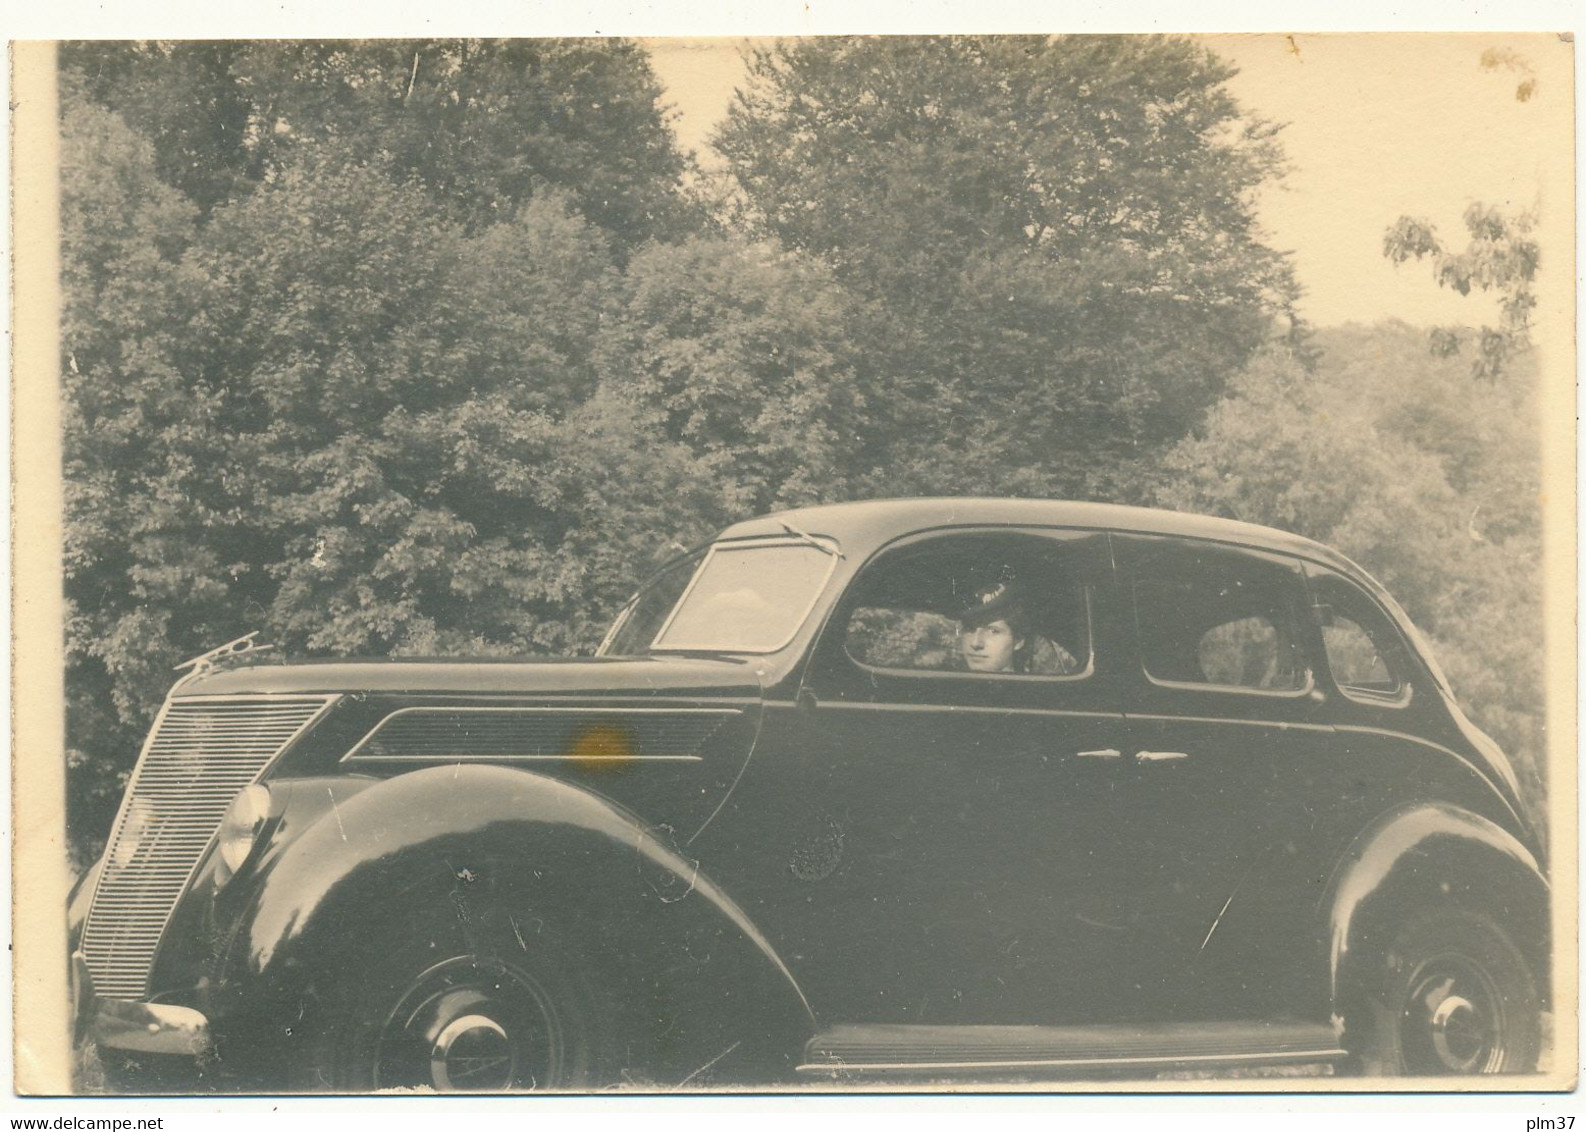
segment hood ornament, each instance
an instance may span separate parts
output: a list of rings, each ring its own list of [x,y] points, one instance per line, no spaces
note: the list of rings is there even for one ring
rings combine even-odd
[[[192,670],[178,681],[178,686],[232,662],[274,649],[274,644],[257,644],[254,639],[260,634],[257,630],[174,666],[173,671]]]

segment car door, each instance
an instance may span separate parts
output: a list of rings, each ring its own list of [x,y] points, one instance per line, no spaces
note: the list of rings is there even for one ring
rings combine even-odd
[[[1262,930],[1233,933],[1245,941],[1246,957],[1228,956],[1228,962],[1270,971],[1267,997],[1267,1013],[1299,1002],[1307,992],[1318,1011],[1329,1007],[1332,988],[1321,979],[1332,943],[1316,893],[1325,892],[1361,834],[1384,815],[1403,807],[1435,800],[1503,820],[1490,787],[1474,767],[1454,753],[1460,744],[1433,678],[1380,603],[1356,583],[1326,566],[1305,563],[1313,621],[1321,644],[1316,667],[1319,718],[1331,725],[1331,736],[1286,764],[1282,794],[1288,814],[1276,852],[1239,898],[1250,923],[1263,925]],[[1272,957],[1292,956],[1288,971]]]
[[[1127,786],[1135,833],[1121,848],[1133,883],[1123,887],[1119,918],[1126,923],[1150,1011],[1163,1017],[1245,1016],[1265,1009],[1271,962],[1283,933],[1254,895],[1271,889],[1264,879],[1301,848],[1295,834],[1314,822],[1315,792],[1304,789],[1303,774],[1332,741],[1315,675],[1316,637],[1300,564],[1285,556],[1204,541],[1144,536],[1119,536],[1114,542],[1133,613],[1135,648],[1127,694],[1131,780]]]
[[[751,847],[746,836],[722,868],[740,870],[757,919],[775,939],[818,1013],[832,1021],[956,1024],[1060,1021],[1111,1015],[1110,991],[1131,974],[1113,964],[1117,928],[1103,917],[1118,871],[1116,803],[1124,772],[1125,726],[1116,692],[1116,667],[1102,630],[1116,617],[1107,536],[1094,531],[1001,531],[936,533],[895,544],[861,571],[827,624],[810,662],[797,708],[767,715],[765,743],[734,799],[735,813],[768,812],[778,845]],[[1037,594],[1040,649],[1068,657],[1047,672],[974,673],[955,662],[953,602],[989,564]],[[711,836],[729,837],[730,817]]]

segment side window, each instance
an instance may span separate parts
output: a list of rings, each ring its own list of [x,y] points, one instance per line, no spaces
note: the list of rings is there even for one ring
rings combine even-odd
[[[861,666],[898,672],[1078,678],[1088,674],[1091,664],[1090,590],[1075,567],[1076,556],[1070,544],[1056,537],[998,534],[945,536],[895,550],[872,564],[855,584],[855,599],[845,627],[844,646],[850,657]]]
[[[1390,669],[1376,644],[1362,627],[1346,617],[1334,615],[1322,627],[1322,636],[1331,673],[1339,686],[1347,691],[1362,691],[1377,694],[1394,694],[1400,687],[1397,677]]]
[[[957,623],[943,614],[911,609],[864,606],[855,610],[849,622],[847,640],[849,654],[856,660],[871,667],[907,669],[946,669],[952,666],[957,640]]]
[[[1206,683],[1269,690],[1293,690],[1303,686],[1303,668],[1296,663],[1297,658],[1290,639],[1267,616],[1255,615],[1221,623],[1206,630],[1201,636],[1197,650],[1197,670]]]
[[[1135,574],[1134,597],[1142,660],[1147,676],[1158,683],[1281,693],[1301,692],[1310,686],[1311,676],[1305,656],[1300,617],[1303,588],[1298,569],[1269,556],[1165,541],[1143,543]]]
[[[1339,690],[1352,699],[1374,703],[1402,703],[1408,695],[1407,662],[1402,639],[1374,602],[1350,583],[1328,571],[1313,567],[1310,573],[1315,612],[1320,629],[1329,671]]]

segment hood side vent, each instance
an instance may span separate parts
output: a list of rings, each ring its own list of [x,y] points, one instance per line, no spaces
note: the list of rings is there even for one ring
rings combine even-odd
[[[346,756],[347,760],[388,761],[541,761],[622,762],[632,760],[695,761],[705,743],[726,721],[742,714],[739,709],[719,708],[535,707],[406,707],[387,716]]]

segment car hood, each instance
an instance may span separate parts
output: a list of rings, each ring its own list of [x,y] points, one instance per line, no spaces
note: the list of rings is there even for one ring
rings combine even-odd
[[[179,697],[217,695],[355,693],[505,695],[605,694],[628,697],[636,695],[758,695],[762,686],[756,666],[742,659],[663,656],[489,660],[467,659],[334,660],[240,667],[202,674],[190,680],[175,693]]]

